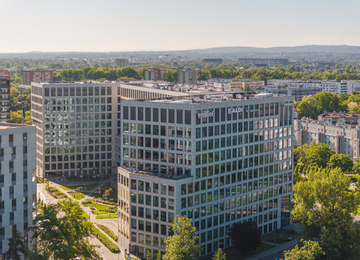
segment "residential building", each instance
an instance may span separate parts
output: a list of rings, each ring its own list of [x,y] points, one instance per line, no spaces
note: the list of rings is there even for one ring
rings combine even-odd
[[[311,142],[315,142],[317,144],[323,143],[329,145],[338,154],[342,154],[349,155],[354,161],[359,158],[360,152],[360,129],[359,125],[354,126],[349,124],[343,124],[339,122],[334,124],[330,121],[317,121],[309,119],[302,119],[298,120],[294,120],[294,127],[296,143],[301,146],[306,143],[311,145]]]
[[[201,61],[207,63],[212,63],[221,64],[223,63],[223,59],[219,58],[206,58]]]
[[[32,224],[33,214],[36,214],[36,180],[35,176],[36,166],[36,130],[35,126],[6,123],[0,123],[0,192],[1,196],[0,205],[0,259],[5,259],[4,254],[8,249],[8,239],[12,237],[12,228],[15,228],[24,236],[25,246],[31,250],[31,234],[27,231]]]
[[[356,91],[360,91],[360,81],[358,80],[350,80],[348,81],[341,81],[341,84],[343,84],[343,82],[346,82],[347,88],[347,94],[352,94]]]
[[[145,70],[144,75],[144,79],[147,80],[155,80],[164,81],[165,77],[165,71],[159,68],[150,68],[147,70]]]
[[[294,97],[296,102],[301,101],[302,101],[303,97],[311,95],[314,95],[322,91],[322,88],[318,87],[299,87],[295,88],[281,87],[266,87],[262,88],[254,88],[256,91],[261,92],[272,93],[276,94],[293,96]]]
[[[8,70],[0,70],[0,78],[5,78],[9,80],[10,80],[10,76]]]
[[[293,88],[321,88],[321,91],[326,91],[331,92],[336,94],[345,93],[345,84],[340,82],[332,81],[311,81],[289,80],[269,80],[268,85],[273,85],[278,87]]]
[[[189,68],[184,68],[186,69],[179,70],[179,83],[182,84],[195,84],[198,80],[198,70],[196,67],[195,69]]]
[[[26,70],[22,71],[22,84],[25,85],[31,85],[31,82],[48,82],[53,81],[53,71],[51,70],[47,70],[38,69],[34,70]]]
[[[238,81],[236,82],[231,82],[231,89],[234,90],[240,90],[245,89],[245,86],[247,86],[251,88],[259,88],[264,87],[265,83],[264,81],[244,81],[238,82]]]
[[[191,218],[199,236],[201,255],[210,254],[220,248],[227,248],[232,244],[227,233],[233,223],[252,220],[258,224],[262,233],[270,232],[290,222],[290,202],[292,198],[293,150],[293,97],[268,94],[248,95],[234,93],[228,94],[224,93],[193,96],[151,100],[122,100],[120,105],[121,115],[121,155],[118,177],[120,227],[119,244],[121,250],[126,250],[142,259],[149,249],[153,258],[158,250],[165,252],[165,240],[169,234],[168,229],[176,215],[184,215]]]
[[[0,121],[3,122],[9,122],[10,120],[10,90],[11,86],[10,83],[10,79],[0,77],[0,99],[1,97],[0,104]]]
[[[347,125],[355,126],[360,124],[360,114],[356,114],[355,112],[351,113],[339,112],[327,112],[325,111],[324,113],[318,116],[318,120],[321,121],[328,122],[331,124],[338,124],[336,123]]]
[[[126,67],[129,66],[129,61],[126,59],[115,59],[114,64],[114,66],[122,68],[122,67]]]

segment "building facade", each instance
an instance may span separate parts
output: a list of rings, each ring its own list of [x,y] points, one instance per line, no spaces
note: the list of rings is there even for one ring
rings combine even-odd
[[[0,77],[0,92],[1,90],[0,97],[1,97],[0,104],[0,121],[3,122],[9,122],[10,120],[10,87],[11,89],[10,79]]]
[[[144,71],[144,80],[159,80],[164,81],[165,77],[165,71],[159,68],[151,68],[149,69]]]
[[[35,69],[37,70],[26,70],[22,71],[22,84],[25,85],[31,85],[31,82],[48,82],[53,81],[53,71],[49,70]]]
[[[246,64],[250,64],[267,65],[287,65],[289,64],[289,60],[287,59],[279,59],[261,58],[240,58],[239,61],[241,63]]]
[[[8,70],[0,70],[0,78],[5,78],[9,80],[10,80],[11,76],[9,74]]]
[[[201,251],[200,255],[210,254],[219,248],[225,248],[231,245],[227,232],[235,222],[251,220],[256,221],[263,234],[269,232],[289,223],[290,211],[289,204],[292,198],[293,148],[292,140],[293,132],[293,97],[265,95],[250,95],[244,98],[232,93],[232,96],[215,96],[188,98],[177,100],[121,100],[121,166],[118,171],[118,178],[120,227],[119,246],[140,257],[144,257],[149,249],[153,258],[158,250],[165,252],[164,242],[168,235],[168,228],[176,215],[184,215],[191,218],[199,236]]]
[[[193,69],[189,68],[184,68],[186,69],[179,70],[179,83],[182,84],[195,84],[198,80],[198,70],[197,68]]]
[[[115,59],[114,64],[114,66],[122,68],[122,67],[126,67],[129,66],[129,61],[126,59]]]
[[[8,239],[12,237],[12,228],[15,228],[24,236],[25,246],[31,250],[30,240],[32,235],[28,233],[28,229],[32,224],[32,219],[36,209],[36,180],[35,176],[36,162],[36,142],[35,127],[33,126],[5,123],[0,123],[0,189],[1,193],[0,208],[0,259],[4,259],[4,254],[8,249]]]

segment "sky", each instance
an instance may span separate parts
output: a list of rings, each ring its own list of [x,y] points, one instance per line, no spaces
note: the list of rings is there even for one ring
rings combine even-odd
[[[40,51],[77,51],[96,52],[162,50],[179,50],[218,47],[237,46],[266,47],[315,45],[360,45],[360,21],[358,13],[360,6],[360,0],[220,0],[82,0],[0,0],[1,18],[0,53]]]

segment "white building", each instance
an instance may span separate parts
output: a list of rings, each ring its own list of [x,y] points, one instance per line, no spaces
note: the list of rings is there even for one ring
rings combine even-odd
[[[346,82],[347,84],[347,94],[352,94],[356,91],[360,91],[360,81],[355,80],[351,80],[349,81],[343,81],[341,82]]]
[[[36,129],[34,126],[6,123],[0,123],[0,194],[1,198],[0,203],[0,259],[4,259],[4,254],[8,249],[8,239],[12,237],[12,228],[15,227],[25,238],[25,246],[31,249],[30,241],[31,235],[27,230],[32,224],[32,216],[36,208],[36,180],[35,176],[36,162],[36,137],[35,133]]]
[[[322,91],[326,91],[331,92],[337,94],[343,93],[347,94],[348,90],[347,86],[345,86],[345,83],[342,83],[334,81],[310,81],[290,80],[269,80],[268,85],[274,85],[279,87],[282,86],[286,86],[287,89],[296,88],[321,88]]]
[[[226,234],[235,222],[251,220],[256,221],[263,234],[272,231],[289,222],[290,214],[289,204],[292,197],[293,149],[293,97],[285,96],[272,97],[273,94],[240,96],[234,93],[208,96],[186,97],[176,100],[172,99],[154,100],[121,100],[121,147],[122,155],[119,159],[122,166],[118,170],[118,179],[120,222],[119,246],[140,257],[145,257],[147,250],[151,251],[153,258],[158,250],[163,252],[165,248],[164,241],[168,235],[168,228],[176,215],[184,215],[191,218],[199,236],[201,255],[209,254],[220,248],[230,247],[230,239]]]

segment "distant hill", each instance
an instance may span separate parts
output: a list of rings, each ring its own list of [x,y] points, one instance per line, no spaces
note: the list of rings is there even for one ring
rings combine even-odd
[[[314,54],[331,54],[335,55],[350,54],[360,54],[360,46],[334,45],[308,45],[304,46],[284,47],[259,48],[253,47],[220,47],[201,49],[184,50],[162,51],[145,51],[123,52],[44,52],[36,51],[25,53],[0,53],[0,58],[21,59],[61,59],[59,58],[95,59],[104,58],[104,59],[127,58],[133,57],[136,58],[149,58],[158,57],[164,55],[168,55],[174,57],[178,56],[187,57],[192,57],[198,59],[205,57],[222,57],[226,58],[230,57],[234,58],[239,57],[246,57],[250,55],[271,57],[274,56],[279,56],[279,52],[285,55],[300,56],[305,53],[311,56]]]

